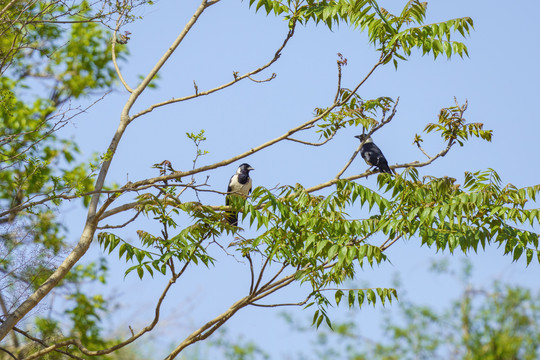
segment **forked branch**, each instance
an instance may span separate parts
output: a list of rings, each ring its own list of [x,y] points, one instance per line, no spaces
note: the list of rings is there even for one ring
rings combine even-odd
[[[175,98],[155,104],[144,110],[132,116],[129,121],[132,121],[139,117],[152,111],[157,108],[171,104],[181,102],[208,95],[219,91],[229,87],[247,78],[255,82],[266,82],[275,78],[275,74],[272,74],[268,79],[262,80],[256,80],[251,77],[257,74],[268,68],[276,62],[280,57],[283,50],[294,34],[296,22],[293,22],[292,26],[289,30],[281,46],[276,51],[272,59],[264,65],[256,69],[241,75],[233,74],[233,80],[209,90],[204,91],[200,91],[198,87],[195,83],[195,94],[183,97]]]

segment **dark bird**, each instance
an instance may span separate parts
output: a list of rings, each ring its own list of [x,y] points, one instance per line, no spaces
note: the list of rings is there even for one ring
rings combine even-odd
[[[226,204],[228,207],[230,200],[230,196],[238,195],[243,197],[247,197],[251,192],[252,188],[252,180],[249,175],[249,171],[254,170],[249,164],[243,162],[238,168],[236,172],[230,179],[227,190],[228,195],[226,197]],[[227,216],[226,218],[229,223],[234,226],[238,226],[238,213],[233,211],[227,212]]]
[[[387,173],[392,174],[387,161],[385,157],[379,147],[374,143],[372,139],[365,134],[354,136],[362,142],[365,140],[365,142],[361,148],[360,153],[362,157],[369,166],[376,166],[381,173]]]

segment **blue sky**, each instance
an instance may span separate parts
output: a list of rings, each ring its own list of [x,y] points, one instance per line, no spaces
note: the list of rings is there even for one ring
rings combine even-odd
[[[523,186],[539,184],[538,136],[540,119],[536,105],[540,94],[539,48],[536,39],[537,14],[540,8],[536,1],[521,1],[517,6],[498,1],[430,1],[427,23],[465,16],[473,17],[475,29],[465,41],[471,57],[447,59],[415,54],[396,71],[392,66],[378,70],[358,93],[365,98],[387,96],[400,99],[397,114],[392,122],[373,136],[391,164],[425,159],[412,142],[414,134],[421,133],[427,122],[435,122],[440,109],[454,104],[454,96],[462,103],[466,98],[470,104],[465,117],[471,122],[481,122],[494,133],[492,144],[474,139],[461,148],[457,147],[433,165],[419,170],[421,175],[450,176],[462,180],[464,172],[496,168],[505,183]],[[233,156],[282,134],[290,128],[311,118],[314,108],[329,105],[335,93],[337,52],[349,59],[343,73],[343,87],[351,86],[365,76],[378,57],[363,33],[345,26],[329,31],[325,26],[298,27],[294,37],[275,66],[255,77],[261,79],[277,73],[276,80],[261,84],[245,81],[214,95],[164,107],[136,120],[128,129],[114,159],[108,181],[120,184],[158,175],[151,165],[168,159],[178,171],[191,168],[195,149],[184,134],[204,129],[208,140],[201,146],[210,153],[199,160],[199,165],[210,164]],[[248,2],[222,1],[208,10],[162,70],[157,90],[146,91],[134,108],[133,114],[159,101],[192,94],[194,79],[201,91],[231,80],[233,71],[243,73],[267,63],[281,43],[287,31],[286,22],[248,9]],[[171,293],[165,305],[160,343],[178,344],[189,332],[223,311],[246,291],[248,267],[229,256],[219,255],[219,266],[205,270],[192,269]],[[289,142],[259,152],[244,160],[257,169],[251,174],[255,185],[269,187],[299,183],[308,187],[329,179],[347,162],[358,143],[354,136],[363,131],[353,128],[344,130],[326,147],[312,148]],[[139,75],[146,74],[170,45],[199,3],[191,0],[182,2],[161,1],[140,11],[142,19],[126,27],[131,33],[129,59],[120,66],[125,78],[134,87]],[[431,260],[445,256],[426,248],[420,248],[417,239],[394,245],[388,253],[392,263],[359,273],[359,281],[367,281],[374,286],[391,286],[392,273],[400,273],[410,299],[437,306],[459,295],[459,284],[425,272]],[[122,305],[122,315],[112,319],[110,324],[138,327],[149,321],[153,311],[142,311],[153,304],[166,279],[160,278],[139,280],[134,276],[122,277],[126,266],[111,256],[110,260],[114,298]],[[118,124],[120,112],[128,94],[120,87],[84,115],[75,119],[72,127],[63,131],[81,145],[84,156],[105,151]],[[227,325],[232,332],[261,343],[266,350],[276,355],[307,346],[306,339],[287,333],[285,324],[276,317],[278,310],[251,308],[240,312]],[[524,259],[512,264],[511,258],[502,256],[502,249],[492,248],[471,257],[476,270],[474,281],[481,284],[495,278],[537,289],[538,264],[525,267]],[[76,205],[69,205],[63,216],[75,241],[82,228],[84,215]],[[211,171],[208,182],[217,190],[223,191],[239,163]],[[364,330],[376,329],[382,307],[366,308],[356,315],[362,317]],[[444,145],[435,135],[423,135],[426,150],[433,155]],[[279,300],[300,301],[303,289],[292,286],[281,293]],[[124,238],[135,240],[135,229],[158,230],[154,225],[143,223],[119,232]],[[353,175],[367,168],[358,157],[344,175]],[[222,204],[223,198],[216,195],[203,195],[200,200],[213,205]],[[382,5],[396,11],[404,2],[381,1]],[[293,309],[297,316],[308,318],[311,313]],[[375,177],[358,181],[374,187]],[[156,360],[165,354],[165,348],[155,350]],[[96,245],[87,259],[100,255]],[[113,220],[119,224],[132,215]],[[347,316],[346,309],[341,307],[339,316]],[[232,239],[221,239],[226,244]]]

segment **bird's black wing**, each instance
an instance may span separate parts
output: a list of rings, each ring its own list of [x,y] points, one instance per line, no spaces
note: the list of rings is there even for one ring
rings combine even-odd
[[[237,212],[231,211],[227,211],[226,214],[226,219],[228,223],[234,226],[238,226],[238,216]],[[238,175],[235,174],[230,178],[227,189],[227,193],[231,193],[233,190],[231,185],[233,182],[233,178]],[[230,194],[227,194],[225,199],[226,201],[226,206],[230,206]]]
[[[383,155],[382,157],[380,157],[378,162],[376,166],[378,167],[381,172],[386,173],[392,174],[391,170],[388,165],[387,161]]]
[[[372,166],[376,166],[381,172],[392,173],[388,165],[387,161],[379,147],[373,143],[365,143],[361,150],[361,154],[364,159],[368,164]]]

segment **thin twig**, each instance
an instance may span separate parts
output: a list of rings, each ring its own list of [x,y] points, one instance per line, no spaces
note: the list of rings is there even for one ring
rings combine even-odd
[[[203,96],[205,96],[224,89],[242,80],[250,77],[266,69],[276,62],[281,57],[281,52],[294,34],[296,22],[294,22],[292,27],[290,28],[284,41],[274,54],[274,57],[266,64],[241,76],[235,75],[233,80],[209,90],[199,92],[197,87],[195,94],[179,98],[175,98],[155,104],[144,110],[132,116],[129,121],[132,121],[139,117],[152,111],[157,108],[170,104],[184,101]],[[272,75],[268,81],[273,79],[274,75]],[[252,80],[258,82],[257,80],[251,79]]]
[[[337,132],[337,129],[332,132],[332,133],[328,138],[323,141],[319,143],[308,142],[306,141],[301,140],[288,137],[285,139],[287,140],[300,143],[305,145],[314,146],[321,146],[333,139]]]
[[[20,329],[14,326],[13,331],[18,333],[31,340],[32,341],[37,343],[46,348],[50,347],[50,345],[49,345],[42,340],[31,335],[27,332]],[[57,349],[54,349],[54,351],[65,355],[71,358],[79,360],[85,360],[82,358],[65,351]],[[25,358],[25,360],[29,359]]]
[[[0,351],[2,351],[6,353],[14,359],[17,360],[19,359],[12,353],[6,349],[2,347],[0,347]]]
[[[256,283],[254,287],[254,292],[257,292],[257,290],[262,279],[264,272],[265,269],[269,261],[270,257],[266,257],[266,258],[261,269]]]
[[[417,146],[420,150],[428,159],[432,159],[432,157],[427,154],[420,145],[420,144],[417,140],[416,144]]]
[[[249,293],[250,295],[253,294],[254,288],[254,276],[253,263],[251,257],[249,253],[247,253],[246,256],[249,262],[250,266],[250,288]]]
[[[129,224],[137,219],[140,214],[141,214],[142,210],[140,210],[136,212],[136,213],[133,217],[124,223],[120,225],[113,225],[115,226],[110,225],[98,226],[97,228],[98,230],[111,229],[115,229],[122,228]]]
[[[403,235],[399,235],[399,236],[392,240],[390,238],[385,241],[380,247],[381,251],[383,251],[387,249],[400,239]],[[391,241],[389,244],[388,242],[391,240]]]
[[[268,82],[276,78],[276,74],[274,72],[269,78],[261,80],[258,80],[254,79],[250,76],[248,76],[248,80],[249,79],[254,82],[259,83],[261,83]]]
[[[111,54],[114,67],[119,78],[121,82],[125,88],[129,93],[133,93],[133,89],[128,85],[123,76],[117,63],[116,52],[117,34],[120,27],[122,23],[121,19],[122,19],[124,15],[123,10],[119,15],[117,21],[115,30],[113,32],[113,36],[111,46]]]
[[[274,307],[293,306],[301,306],[306,304],[308,300],[312,297],[311,296],[310,294],[304,301],[296,303],[290,303],[270,304],[263,304],[251,303],[250,305],[256,306],[259,307],[265,307],[270,308]]]

